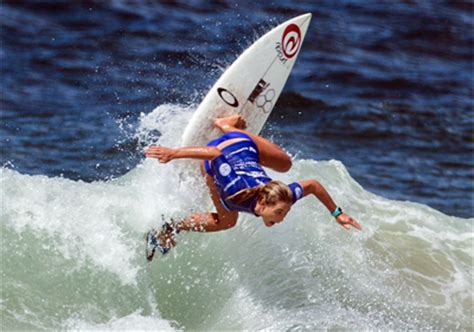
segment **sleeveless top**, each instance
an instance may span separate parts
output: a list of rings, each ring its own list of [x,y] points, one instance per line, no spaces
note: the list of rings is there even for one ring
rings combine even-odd
[[[241,190],[254,187],[273,181],[263,169],[259,162],[259,154],[257,146],[249,136],[241,132],[229,132],[216,139],[209,142],[207,146],[216,146],[227,140],[237,138],[245,138],[245,140],[237,142],[223,148],[220,155],[211,161],[205,160],[204,165],[206,172],[213,177],[223,206],[230,211],[240,211],[255,214],[254,210],[257,202],[256,198],[245,201],[238,204],[226,199]],[[293,198],[293,204],[303,196],[303,188],[299,183],[295,182],[288,185],[291,190]]]

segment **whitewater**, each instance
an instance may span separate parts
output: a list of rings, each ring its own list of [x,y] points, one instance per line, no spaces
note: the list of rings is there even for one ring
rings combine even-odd
[[[336,160],[321,161],[296,159],[290,172],[284,174],[269,172],[271,176],[288,183],[296,180],[315,178],[323,184],[342,208],[362,223],[362,232],[346,231],[335,223],[322,204],[312,197],[303,198],[290,212],[284,223],[268,228],[254,216],[241,214],[237,226],[229,230],[212,234],[198,233],[179,234],[178,245],[167,257],[156,259],[151,265],[145,260],[143,235],[150,227],[159,227],[163,218],[179,218],[191,211],[213,208],[203,180],[191,169],[195,162],[178,160],[165,165],[145,159],[132,170],[119,178],[89,183],[64,178],[19,174],[11,164],[1,168],[0,180],[1,274],[0,305],[3,329],[55,329],[80,330],[101,329],[168,330],[295,330],[336,329],[341,330],[386,329],[472,330],[473,236],[472,224],[474,220],[447,216],[427,206],[413,202],[388,200],[367,191],[353,179],[343,164]],[[151,143],[175,147],[196,106],[165,104],[142,116],[134,134],[142,150]]]

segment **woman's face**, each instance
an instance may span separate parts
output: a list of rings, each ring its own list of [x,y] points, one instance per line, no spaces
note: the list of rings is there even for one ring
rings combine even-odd
[[[264,223],[267,227],[271,227],[275,224],[282,222],[291,208],[291,204],[286,202],[278,202],[272,205],[266,204],[262,201],[258,201],[255,209],[257,213],[262,217]]]

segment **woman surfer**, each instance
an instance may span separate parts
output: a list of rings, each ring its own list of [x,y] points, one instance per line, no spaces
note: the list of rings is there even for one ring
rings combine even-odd
[[[170,148],[153,146],[145,151],[146,157],[156,158],[162,163],[166,163],[174,159],[183,158],[202,159],[201,171],[210,190],[211,197],[217,212],[193,213],[176,223],[166,223],[159,233],[153,230],[147,234],[147,257],[150,261],[157,247],[164,255],[175,245],[174,234],[183,231],[211,232],[224,230],[233,227],[236,223],[240,212],[246,212],[262,218],[265,225],[269,227],[282,222],[294,203],[303,197],[312,194],[321,201],[340,225],[346,229],[353,227],[360,230],[361,226],[356,220],[343,212],[335,203],[323,186],[316,179],[303,180],[287,185],[279,181],[272,180],[265,172],[261,166],[267,167],[279,172],[286,172],[291,168],[292,164],[290,157],[280,147],[266,139],[245,131],[245,120],[238,115],[216,119],[213,124],[222,131],[223,135],[216,139],[209,142],[207,146],[193,147]]]

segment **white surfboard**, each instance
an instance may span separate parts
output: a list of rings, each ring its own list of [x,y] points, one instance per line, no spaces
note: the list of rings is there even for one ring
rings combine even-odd
[[[247,130],[256,135],[260,132],[272,110],[286,82],[298,55],[312,16],[308,13],[289,20],[273,29],[264,35],[240,55],[218,80],[205,97],[192,117],[183,134],[181,142],[181,146],[190,146],[205,145],[211,140],[221,135],[220,131],[213,126],[213,118],[222,117],[234,114],[240,114],[247,122]]]

